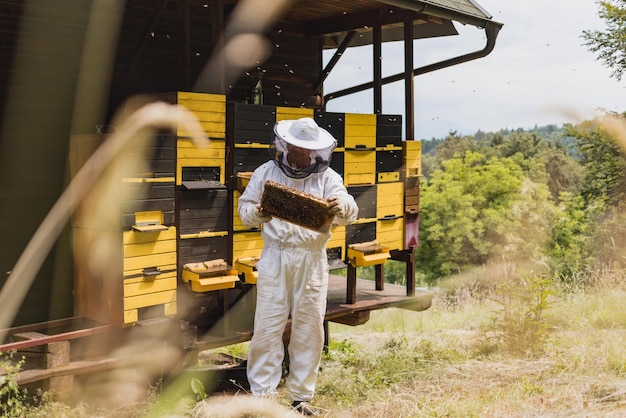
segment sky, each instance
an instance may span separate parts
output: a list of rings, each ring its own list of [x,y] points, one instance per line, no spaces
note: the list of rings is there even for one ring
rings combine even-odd
[[[415,139],[445,138],[452,130],[462,135],[471,135],[479,130],[490,132],[502,129],[530,128],[552,124],[575,123],[601,115],[603,110],[626,112],[626,79],[620,82],[611,76],[611,72],[585,45],[581,35],[584,30],[603,30],[607,27],[598,15],[599,7],[596,1],[590,0],[476,0],[495,20],[504,24],[497,38],[494,50],[486,57],[415,77]],[[486,42],[484,30],[455,22],[459,36],[416,40],[414,44],[414,67],[419,67],[449,58],[483,49]],[[346,52],[325,83],[325,94],[371,80],[371,47],[358,47]],[[372,90],[328,101],[327,111],[366,113],[372,113]],[[404,114],[403,82],[383,86],[383,114]],[[383,45],[383,77],[403,71],[402,41]]]

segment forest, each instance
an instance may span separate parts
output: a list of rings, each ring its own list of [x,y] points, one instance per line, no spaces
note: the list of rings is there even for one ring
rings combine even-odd
[[[514,269],[517,275],[531,274],[549,277],[565,284],[583,285],[589,272],[601,269],[620,269],[626,266],[626,259],[623,254],[625,235],[626,166],[619,130],[624,123],[624,115],[607,113],[601,117],[576,124],[537,126],[531,129],[502,130],[498,132],[477,132],[473,135],[462,136],[452,131],[446,138],[423,141],[420,201],[420,236],[416,254],[416,274],[419,284],[425,286],[440,286],[452,277],[463,277],[465,282],[480,281],[487,271]],[[404,269],[392,261],[385,264],[386,281],[404,284]],[[364,274],[373,276],[371,271]]]

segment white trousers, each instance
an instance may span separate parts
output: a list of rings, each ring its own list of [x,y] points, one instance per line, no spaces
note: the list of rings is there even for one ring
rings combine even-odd
[[[283,335],[289,316],[291,316],[291,332],[288,346],[289,358],[289,373],[286,379],[285,386],[294,400],[309,401],[313,398],[324,342],[324,333],[323,324],[326,308],[328,281],[327,255],[325,249],[281,248],[266,243],[262,256],[257,265],[257,300],[254,327],[254,333],[249,345],[247,364],[247,374],[253,396],[274,395],[282,375],[282,364],[284,357]]]

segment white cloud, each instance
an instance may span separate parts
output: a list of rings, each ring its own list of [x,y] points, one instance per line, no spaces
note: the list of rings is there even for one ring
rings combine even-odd
[[[605,24],[598,16],[598,4],[590,1],[576,2],[575,7],[570,0],[529,0],[522,2],[495,0],[479,0],[480,5],[494,15],[493,20],[504,23],[493,51],[486,57],[416,77],[415,88],[416,138],[444,137],[451,129],[463,134],[472,134],[479,129],[486,131],[577,121],[572,115],[585,119],[595,116],[599,107],[620,112],[626,110],[624,84],[610,77],[610,71],[583,45],[582,30],[602,30]],[[419,40],[415,42],[415,66],[417,67],[481,49],[485,46],[485,32],[474,27],[456,24],[460,35],[436,39]],[[365,47],[347,51],[325,84],[327,93],[372,80],[371,48]],[[371,91],[329,101],[328,111],[372,112]],[[399,82],[385,87],[383,91],[383,113],[404,113],[403,84]],[[403,71],[403,55],[401,42],[383,46],[383,76]]]

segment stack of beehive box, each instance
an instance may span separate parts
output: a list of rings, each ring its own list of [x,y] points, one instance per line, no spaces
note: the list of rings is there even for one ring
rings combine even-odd
[[[226,177],[226,107],[225,96],[212,94],[177,92],[176,97],[177,103],[193,112],[209,139],[208,144],[194,144],[184,129],[178,128],[177,179],[177,224],[179,229],[178,244],[178,273],[194,292],[204,292],[232,288],[238,280],[236,274],[232,274],[232,267],[223,261],[229,257],[230,236],[228,228],[229,205],[228,194],[225,183]],[[210,272],[185,267],[191,265],[198,265],[203,263],[211,265]]]

